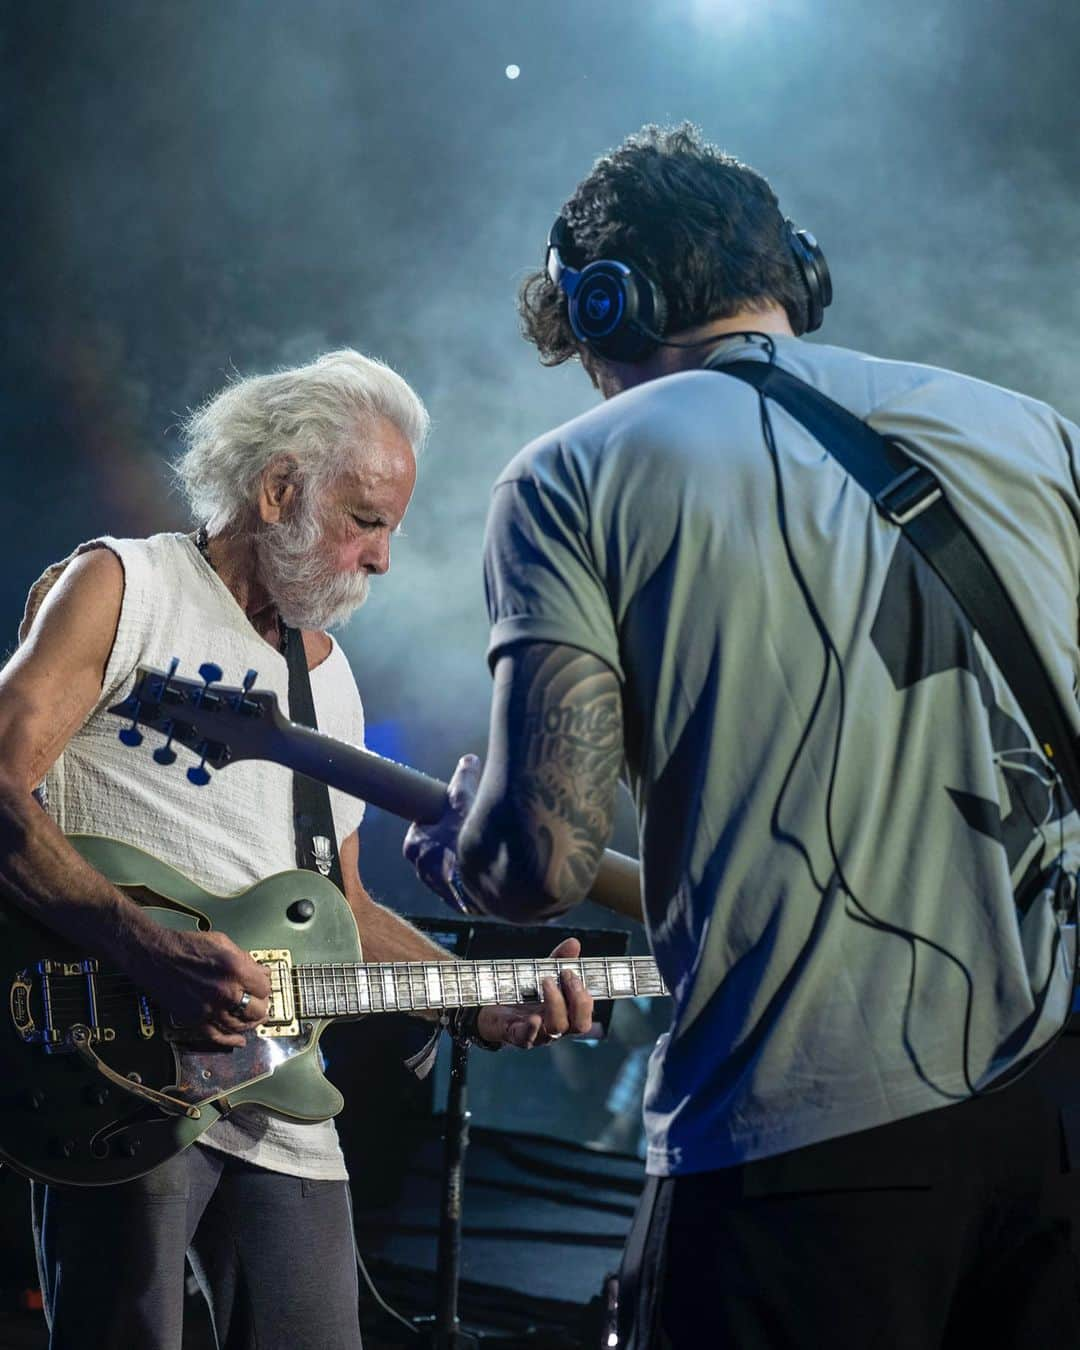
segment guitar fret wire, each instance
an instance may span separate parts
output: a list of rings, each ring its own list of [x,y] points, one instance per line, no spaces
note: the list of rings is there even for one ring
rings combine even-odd
[[[404,978],[404,989],[408,1002],[408,1006],[410,1010],[415,1009],[415,995],[412,982],[412,973],[410,967],[407,963],[398,963],[396,968],[398,975]]]
[[[525,996],[539,997],[541,981],[549,975],[556,979],[563,965],[577,970],[590,992],[598,997],[661,996],[668,992],[653,957],[616,957],[511,961],[367,963],[308,963],[290,968],[296,1015],[321,1016],[398,1008],[406,1012],[430,1007],[431,984],[440,991],[443,1002],[477,1005],[529,1001]],[[49,978],[50,999],[58,1015],[66,1016],[85,1005],[85,990],[77,978],[56,973]],[[138,992],[132,980],[121,972],[97,972],[98,1004],[116,1007]],[[524,969],[531,970],[536,990],[526,990],[521,982]]]
[[[417,994],[414,976],[415,972],[411,963],[403,963],[404,972],[410,1005],[411,1009],[416,1009],[417,1005]]]

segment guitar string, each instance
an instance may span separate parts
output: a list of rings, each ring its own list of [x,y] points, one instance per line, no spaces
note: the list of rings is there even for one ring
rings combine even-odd
[[[309,961],[290,967],[295,984],[301,972],[319,972],[322,976],[345,977],[367,974],[375,979],[391,971],[399,979],[418,979],[423,984],[430,972],[437,973],[440,980],[453,971],[455,979],[476,979],[484,973],[506,981],[519,980],[527,966],[530,974],[538,972],[541,980],[556,977],[565,969],[605,979],[623,967],[631,974],[660,976],[655,962],[648,956],[586,957],[563,961],[501,960],[454,963],[445,961]],[[54,997],[65,992],[85,996],[85,972],[69,975],[54,971],[50,973],[50,992]],[[100,990],[106,984],[135,991],[135,982],[121,972],[94,972],[94,982]],[[29,972],[27,978],[32,988],[41,977],[41,972]]]
[[[321,981],[309,982],[306,986],[294,980],[291,986],[294,1006],[315,1011],[329,1004],[358,1005],[356,1010],[371,1011],[396,1010],[430,1010],[442,1007],[511,1005],[517,1002],[526,1003],[543,1002],[543,990],[531,985],[519,985],[516,990],[507,982],[499,983],[492,992],[486,993],[477,986],[445,988],[436,996],[424,985],[396,982],[392,995],[388,996],[386,986],[375,982],[357,984],[354,980],[336,987]],[[590,994],[601,999],[660,996],[667,992],[657,977],[638,980],[638,988],[585,984]],[[89,1012],[85,993],[73,991],[51,992],[50,1004],[55,1017]],[[110,992],[99,992],[95,1001],[99,1011],[124,1006],[131,1000],[132,994],[118,990]]]
[[[537,1001],[543,990],[538,984],[522,985],[520,977],[525,966],[534,977],[555,978],[563,968],[577,969],[590,992],[603,998],[663,993],[663,983],[653,960],[647,957],[583,958],[575,962],[509,960],[448,965],[444,971],[442,962],[372,963],[307,963],[291,967],[291,987],[295,1004],[305,1000],[306,994],[318,999],[343,997],[346,1004],[364,1001],[358,982],[364,976],[369,1012],[400,1007],[407,997],[410,1007],[462,1006],[462,981],[469,981],[475,988],[468,1001],[476,1006],[504,1003],[520,990],[522,1001]],[[53,975],[49,1001],[55,1011],[86,1007],[85,976]],[[137,988],[126,975],[108,972],[96,975],[96,1003],[115,1005],[118,1000],[126,1001]],[[630,977],[631,989],[616,988],[612,977],[623,967]],[[483,975],[494,981],[495,991],[490,997],[481,995],[479,987]],[[429,975],[436,974],[442,997],[431,997]],[[390,974],[394,990],[393,1004],[386,996],[386,975]],[[303,988],[305,978],[312,987]],[[335,982],[328,990],[327,981]]]
[[[564,969],[582,970],[591,975],[605,975],[621,967],[646,973],[658,970],[653,958],[641,956],[603,957],[569,958],[564,960],[504,958],[473,962],[429,961],[395,962],[306,962],[290,966],[294,981],[300,972],[320,972],[342,977],[367,972],[392,972],[425,978],[429,971],[442,975],[453,971],[455,977],[467,977],[475,973],[502,973],[503,978],[511,979],[522,974],[526,967],[534,968],[542,978],[553,977]],[[70,980],[73,993],[86,978],[85,972],[70,974],[55,971],[50,973],[54,993],[63,990]],[[108,983],[134,989],[136,984],[123,972],[94,972],[95,983],[99,986]],[[40,977],[40,972],[33,970],[26,975],[32,987]]]

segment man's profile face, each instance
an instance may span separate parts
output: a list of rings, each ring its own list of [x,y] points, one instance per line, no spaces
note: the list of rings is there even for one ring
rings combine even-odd
[[[317,495],[303,493],[286,519],[263,530],[256,539],[262,581],[288,625],[320,630],[342,623],[366,600],[370,576],[387,572],[390,562],[390,538],[402,521],[415,484],[416,468],[412,448],[401,430],[384,418],[372,418],[358,428],[354,439],[342,449],[343,472]]]

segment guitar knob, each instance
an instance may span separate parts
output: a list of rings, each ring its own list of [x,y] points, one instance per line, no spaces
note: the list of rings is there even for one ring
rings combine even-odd
[[[295,923],[307,923],[315,914],[315,904],[310,898],[303,898],[295,901],[289,906],[286,912],[288,918]]]

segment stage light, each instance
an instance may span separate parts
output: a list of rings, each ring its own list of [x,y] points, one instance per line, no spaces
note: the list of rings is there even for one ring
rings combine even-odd
[[[520,67],[515,64],[511,64],[506,67],[505,73],[507,78],[511,80],[516,80],[520,74]]]
[[[752,24],[755,28],[762,23],[785,14],[795,15],[803,10],[803,0],[769,0],[765,5],[758,0],[701,0],[691,0],[685,9],[685,18],[697,27],[711,32],[728,34],[748,30]]]

